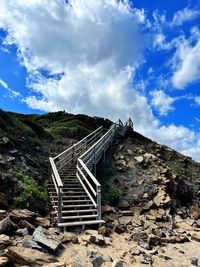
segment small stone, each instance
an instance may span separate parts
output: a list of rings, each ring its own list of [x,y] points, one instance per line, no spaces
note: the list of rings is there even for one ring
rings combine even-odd
[[[116,212],[114,208],[114,207],[107,205],[106,204],[103,208],[103,213],[107,214]]]
[[[32,240],[25,240],[21,245],[21,246],[26,248],[37,249],[37,250],[42,251],[42,247],[37,244],[37,243]]]
[[[25,220],[21,220],[18,225],[20,228],[27,228],[30,233],[33,233],[35,229],[35,226]]]
[[[194,241],[200,242],[200,235],[196,233],[194,233],[193,235],[192,233],[191,240],[196,240]]]
[[[131,247],[129,250],[129,253],[133,256],[140,255],[141,251],[140,250],[137,246],[133,246],[135,247]]]
[[[18,229],[16,232],[16,234],[20,236],[24,236],[24,237],[29,235],[29,232],[27,228],[22,228],[24,229]]]
[[[6,218],[0,221],[0,234],[2,234],[8,230],[9,229],[10,229],[12,223],[11,222],[10,218],[8,217],[6,217]]]
[[[7,213],[6,210],[0,210],[0,220],[2,220],[6,218],[7,217]]]
[[[10,237],[6,235],[2,234],[0,236],[0,246],[3,246],[1,245],[6,246],[7,246],[11,244]]]
[[[112,263],[112,267],[123,267],[124,265],[123,266],[123,261],[121,259],[117,259]]]
[[[192,212],[192,216],[195,220],[200,219],[200,210],[198,209],[199,210],[195,210]]]
[[[147,254],[143,252],[144,253],[140,254],[140,262],[142,263],[151,265],[153,263],[153,259],[151,255],[147,255]]]
[[[197,257],[192,257],[191,260],[191,264],[195,266],[199,266],[198,261],[199,261]]]
[[[49,228],[50,226],[50,220],[46,218],[41,217],[37,217],[34,222],[34,225],[39,226],[41,226],[45,228]]]
[[[131,223],[132,217],[126,216],[122,216],[124,217],[120,217],[118,220],[121,225],[125,225],[125,226]]]
[[[79,243],[78,238],[75,234],[65,232],[62,237],[61,239],[62,243],[67,243],[72,242],[74,244],[78,244]]]
[[[141,156],[137,156],[139,157],[134,157],[134,158],[137,162],[142,163],[144,160],[145,159]]]

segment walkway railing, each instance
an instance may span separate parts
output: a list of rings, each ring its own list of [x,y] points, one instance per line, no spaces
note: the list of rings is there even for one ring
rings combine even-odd
[[[130,118],[125,125],[120,120],[115,123],[113,123],[109,130],[103,135],[104,128],[100,127],[96,130],[77,143],[72,146],[54,158],[50,157],[50,179],[52,179],[58,196],[58,222],[61,222],[62,212],[62,206],[63,184],[60,175],[65,171],[72,165],[76,162],[76,174],[77,178],[95,207],[98,209],[98,219],[101,219],[101,186],[95,177],[96,175],[96,165],[102,157],[105,162],[105,153],[109,146],[111,146],[114,139],[117,134],[120,134],[121,136],[125,135],[128,127],[133,128],[133,124]]]

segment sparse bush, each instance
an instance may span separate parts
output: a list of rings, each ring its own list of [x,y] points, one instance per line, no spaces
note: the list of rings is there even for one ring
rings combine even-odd
[[[105,197],[108,203],[112,205],[114,205],[120,200],[121,196],[122,195],[120,190],[118,188],[114,187],[110,187],[108,190],[108,191]]]
[[[30,198],[33,197],[41,201],[46,201],[48,197],[47,189],[47,185],[43,187],[38,185],[36,181],[35,181],[27,175],[24,174],[20,172],[14,172],[13,174],[18,180],[18,184],[21,190],[21,191],[18,196],[14,198],[15,205],[21,208],[25,208],[24,207],[28,208],[30,205]]]

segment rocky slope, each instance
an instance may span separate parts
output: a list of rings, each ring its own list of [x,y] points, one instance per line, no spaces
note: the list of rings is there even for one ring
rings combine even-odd
[[[200,209],[199,205],[200,183],[200,164],[185,156],[165,146],[160,145],[148,139],[136,132],[131,132],[123,139],[113,145],[113,149],[108,151],[106,164],[100,163],[98,167],[98,178],[102,185],[103,217],[106,223],[99,228],[90,228],[83,232],[80,228],[69,229],[64,233],[54,226],[49,206],[41,203],[48,203],[48,196],[37,193],[44,189],[47,173],[47,162],[49,154],[54,155],[66,148],[75,140],[70,137],[65,138],[55,135],[55,127],[64,123],[71,117],[67,114],[60,122],[58,114],[29,117],[29,122],[23,115],[0,112],[0,145],[1,149],[0,168],[0,266],[55,266],[87,267],[153,266],[163,267],[172,266],[200,266]],[[26,207],[35,211],[16,209],[22,205],[19,198],[27,197]],[[79,129],[74,137],[79,138],[83,137]],[[99,123],[104,123],[108,126],[110,122],[100,119]],[[98,126],[96,117],[94,119],[94,127]],[[63,128],[68,128],[71,124],[67,123]],[[92,130],[90,126],[83,134]],[[91,124],[92,118],[86,117]]]

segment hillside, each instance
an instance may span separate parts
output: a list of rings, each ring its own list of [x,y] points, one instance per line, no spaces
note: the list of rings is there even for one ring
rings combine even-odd
[[[53,220],[47,192],[48,162],[48,157],[56,155],[100,126],[108,129],[112,122],[101,118],[91,117],[84,115],[74,115],[63,112],[58,112],[41,115],[26,115],[0,111],[0,252],[0,266],[55,266],[87,267],[153,266],[199,266],[200,240],[200,205],[199,201],[200,187],[200,164],[168,147],[158,144],[134,131],[130,131],[124,138],[116,140],[106,154],[106,163],[100,162],[97,169],[97,178],[102,186],[102,203],[103,217],[106,223],[97,230],[87,230],[83,232],[79,229],[70,229],[72,233],[68,232],[64,233],[55,226],[55,220]],[[46,264],[54,261],[59,261],[58,263]],[[25,208],[29,210],[21,210]]]

